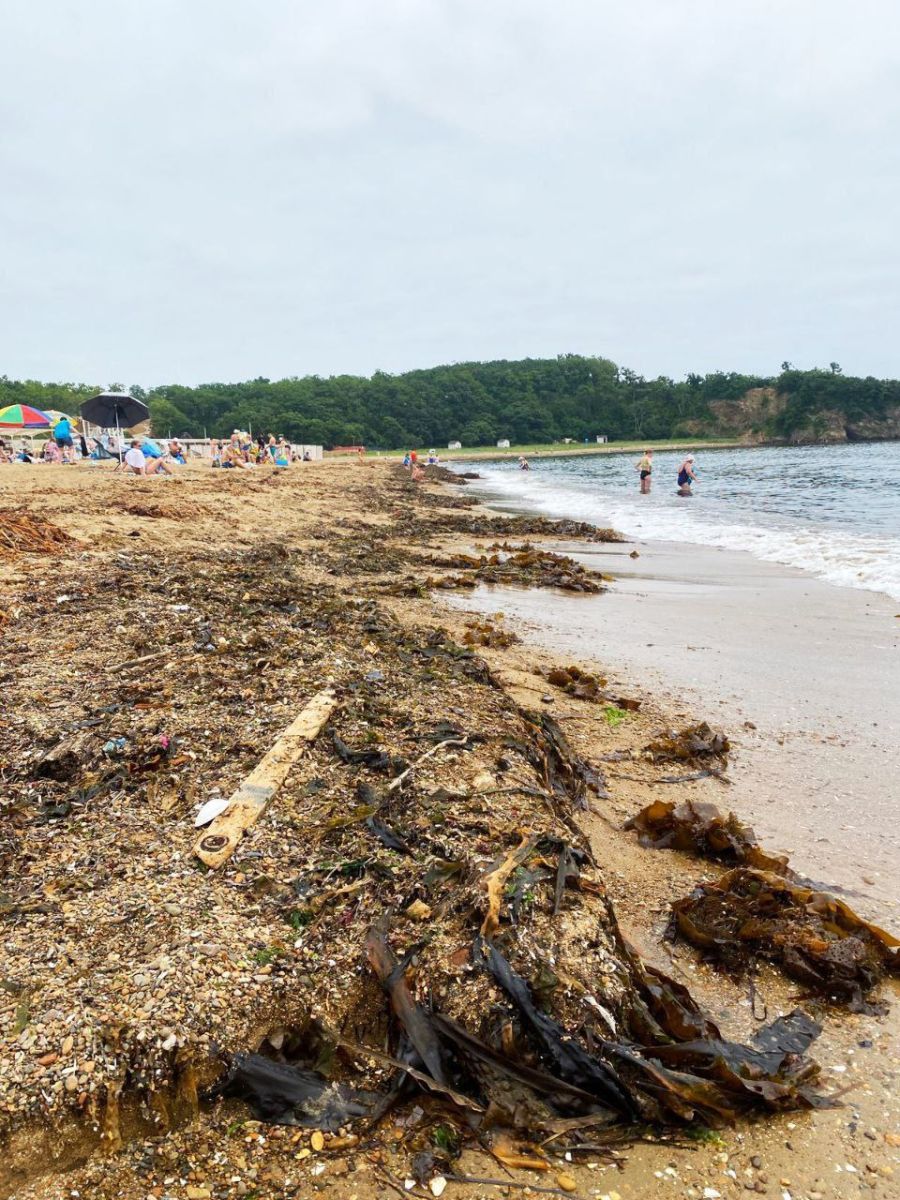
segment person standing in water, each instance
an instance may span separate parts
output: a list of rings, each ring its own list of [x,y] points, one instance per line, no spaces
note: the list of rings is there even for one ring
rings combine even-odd
[[[678,494],[682,496],[692,496],[691,486],[696,480],[696,476],[693,469],[694,455],[688,455],[682,464],[677,477],[678,489]]]
[[[636,470],[640,472],[640,490],[641,494],[649,494],[651,490],[653,457],[653,449],[645,450],[641,459],[635,465]]]

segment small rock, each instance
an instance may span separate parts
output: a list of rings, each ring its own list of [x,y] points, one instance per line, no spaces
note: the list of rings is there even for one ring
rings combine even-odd
[[[77,1091],[78,1087],[78,1080],[75,1074],[68,1076],[65,1080],[65,1090],[70,1093]]]
[[[424,921],[430,918],[432,914],[432,910],[430,906],[418,898],[409,905],[405,911],[407,916],[414,920]]]
[[[186,1194],[187,1200],[210,1200],[211,1192],[209,1188],[205,1186],[186,1185]]]
[[[429,1187],[432,1193],[436,1197],[440,1197],[443,1193],[447,1185],[447,1181],[445,1177],[439,1175],[432,1178],[429,1183]]]
[[[573,1176],[565,1173],[560,1173],[556,1178],[557,1184],[561,1190],[568,1192],[575,1192],[577,1189],[577,1182]]]
[[[763,1164],[761,1157],[758,1155],[752,1155],[750,1159],[750,1163],[753,1168],[758,1170],[762,1168]]]
[[[322,1151],[324,1149],[325,1141],[323,1133],[319,1130],[315,1130],[310,1137],[310,1145],[313,1151],[318,1152]]]
[[[63,1057],[68,1056],[72,1052],[74,1045],[74,1038],[72,1035],[68,1035],[63,1041],[61,1047],[61,1053]]]

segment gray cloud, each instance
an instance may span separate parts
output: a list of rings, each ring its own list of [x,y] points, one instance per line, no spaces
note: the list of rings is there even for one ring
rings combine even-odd
[[[84,7],[62,0],[6,0],[0,18],[4,68],[0,92],[0,370],[12,376],[149,383],[405,368],[450,360],[598,352],[650,374],[726,368],[774,371],[784,357],[806,365],[838,358],[847,370],[898,375],[897,121],[900,111],[900,8],[890,0],[635,0],[345,0],[331,1],[94,0]]]

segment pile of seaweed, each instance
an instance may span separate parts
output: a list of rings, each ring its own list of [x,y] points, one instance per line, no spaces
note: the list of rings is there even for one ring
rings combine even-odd
[[[0,509],[0,558],[10,558],[23,553],[41,554],[46,553],[52,554],[77,546],[77,541],[52,521],[34,514],[14,509]]]
[[[642,845],[656,849],[677,849],[738,866],[713,882],[701,883],[690,895],[673,903],[670,934],[681,936],[736,975],[755,970],[762,961],[773,962],[816,995],[859,1012],[884,1012],[885,1004],[871,999],[872,991],[887,974],[900,974],[900,940],[861,918],[843,901],[806,883],[789,867],[787,856],[771,854],[760,847],[753,829],[738,820],[733,813],[722,814],[714,804],[688,800],[681,802],[653,801],[625,825],[638,831]]]

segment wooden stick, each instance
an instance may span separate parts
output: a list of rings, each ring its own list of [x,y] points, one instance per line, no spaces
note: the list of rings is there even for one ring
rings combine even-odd
[[[337,704],[336,696],[329,688],[315,695],[231,797],[228,806],[199,837],[193,848],[193,854],[210,868],[217,868],[231,856],[245,833],[256,823],[269,801],[285,780],[291,768],[300,758],[328,721]]]
[[[392,792],[398,788],[404,780],[413,771],[424,761],[433,755],[442,748],[450,745],[463,746],[467,744],[469,738],[465,737],[447,739],[438,743],[422,755],[391,782],[387,789],[388,793]]]

